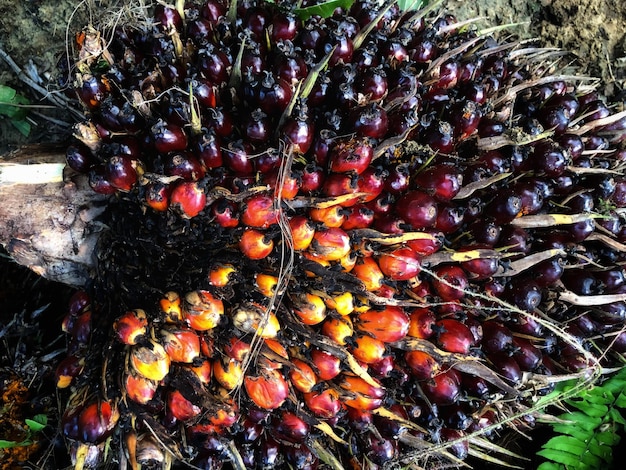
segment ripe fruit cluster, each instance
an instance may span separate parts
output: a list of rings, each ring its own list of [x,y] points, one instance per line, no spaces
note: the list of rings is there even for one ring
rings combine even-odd
[[[467,437],[521,412],[536,394],[550,390],[550,375],[593,368],[601,354],[608,365],[626,350],[624,262],[626,181],[623,176],[626,115],[613,112],[583,80],[550,75],[551,55],[512,42],[501,44],[443,15],[432,18],[425,12],[405,12],[367,0],[323,17],[304,6],[295,10],[286,3],[242,2],[234,6],[214,0],[177,7],[156,5],[153,28],[118,27],[109,45],[94,56],[93,31],[79,53],[75,90],[90,118],[76,127],[76,141],[67,151],[68,166],[88,174],[95,191],[111,194],[109,245],[103,247],[93,307],[85,294],[76,295],[65,323],[71,350],[57,371],[59,387],[73,390],[62,426],[80,464],[95,465],[104,455],[105,442],[116,442],[120,463],[167,466],[172,456],[202,468],[218,468],[226,462],[237,468],[315,468],[319,466],[373,468],[427,456],[431,445],[450,442],[448,451],[437,451],[440,459],[466,458],[469,448]]]

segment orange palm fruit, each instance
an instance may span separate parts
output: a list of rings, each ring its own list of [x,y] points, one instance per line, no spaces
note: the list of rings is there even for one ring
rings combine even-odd
[[[229,391],[233,390],[240,384],[243,377],[243,370],[241,362],[231,358],[226,357],[224,358],[216,358],[213,362],[213,375],[220,385]]]
[[[361,335],[356,337],[354,347],[353,345],[352,352],[353,356],[358,360],[366,364],[373,364],[378,362],[383,359],[386,351],[385,343],[377,339],[367,335]]]
[[[274,247],[274,242],[270,239],[266,237],[265,233],[255,229],[246,229],[241,236],[239,243],[239,247],[242,253],[248,258],[254,260],[259,260],[267,257],[272,251]]]
[[[321,332],[326,336],[340,345],[345,345],[354,332],[352,322],[348,316],[340,316],[338,317],[330,317],[325,320],[321,328]]]
[[[210,424],[221,429],[225,429],[228,428],[237,422],[240,416],[239,415],[238,408],[235,402],[231,400],[228,402],[222,402],[217,405],[219,408],[212,410],[212,412],[208,418]]]
[[[298,251],[302,251],[308,248],[312,241],[316,230],[307,217],[303,216],[293,216],[289,221],[294,250]]]
[[[150,339],[149,345],[142,346],[136,345],[132,347],[130,354],[130,362],[136,372],[140,375],[150,380],[159,381],[166,377],[169,371],[171,361],[169,356],[166,352],[162,345]]]
[[[343,229],[332,227],[326,230],[320,231],[316,231],[309,249],[316,259],[320,259],[326,261],[337,261],[347,256],[351,249],[350,237]]]
[[[161,330],[161,343],[172,361],[182,363],[192,363],[200,354],[200,339],[195,330],[187,328],[169,328]]]
[[[196,290],[186,294],[183,309],[184,318],[191,328],[198,331],[205,331],[215,328],[220,322],[225,309],[222,301],[212,295],[209,291],[201,290]]]
[[[348,315],[354,311],[354,295],[350,292],[344,292],[344,293],[333,295],[324,299],[327,308],[335,310],[339,314],[343,316]]]
[[[263,273],[259,273],[255,275],[255,286],[260,293],[267,297],[273,297],[275,294],[279,279],[275,276],[268,274]]]
[[[317,375],[320,380],[325,381],[333,379],[341,373],[341,361],[340,359],[325,351],[318,349],[313,349],[310,353],[312,362],[317,371]]]
[[[326,316],[326,306],[323,299],[318,295],[310,293],[306,293],[302,294],[296,294],[292,296],[292,307],[294,312],[305,325],[315,325],[321,323]]]
[[[192,371],[197,376],[201,383],[206,385],[210,383],[211,379],[212,369],[211,361],[207,358],[203,358],[199,363],[195,363],[186,365],[185,367]]]
[[[131,372],[125,375],[124,382],[124,391],[129,398],[135,402],[142,405],[148,403],[154,396],[158,387],[158,382],[147,379],[140,375]]]
[[[411,279],[418,275],[421,270],[419,256],[415,251],[408,247],[400,247],[390,252],[381,254],[378,258],[378,265],[385,276],[394,281],[402,281]]]
[[[229,341],[224,345],[224,351],[229,357],[241,362],[243,362],[248,356],[250,352],[251,348],[249,343],[240,339],[236,337],[231,337]]]
[[[265,194],[255,194],[244,202],[241,211],[241,221],[246,225],[250,227],[260,228],[264,229],[278,222],[278,212],[274,206],[274,199],[273,195]]]
[[[289,387],[280,370],[268,370],[264,369],[257,377],[247,375],[244,379],[244,386],[249,397],[255,405],[263,409],[271,410],[280,407],[286,399],[289,393]]]
[[[126,312],[113,322],[113,328],[116,334],[117,339],[124,344],[131,345],[136,344],[138,339],[146,334],[148,323],[146,313],[143,309],[134,309]]]
[[[343,272],[348,273],[352,271],[358,259],[356,252],[350,251],[347,255],[339,260],[339,264],[341,265]]]
[[[368,334],[377,339],[386,343],[398,341],[402,339],[407,335],[410,325],[410,321],[408,316],[401,307],[395,306],[386,306],[383,310],[379,311],[375,310],[370,310],[359,315],[356,324],[358,330]]]
[[[385,391],[383,387],[375,387],[359,377],[343,374],[338,384],[342,389],[347,391],[349,396],[344,397],[343,403],[347,406],[361,410],[368,411],[374,410],[381,407],[385,395]]]
[[[304,402],[309,411],[316,416],[323,419],[330,419],[336,416],[342,408],[339,393],[326,385],[319,390],[304,394]]]
[[[289,359],[289,355],[287,350],[280,341],[270,338],[265,338],[264,341],[265,345],[272,351],[281,357],[285,359]]]
[[[380,269],[377,262],[371,257],[366,257],[358,260],[357,261],[352,271],[357,278],[363,282],[365,289],[371,292],[376,291],[382,287],[382,283],[384,279],[384,275]]]
[[[433,327],[436,321],[436,316],[430,309],[423,307],[416,308],[410,312],[409,316],[410,324],[407,336],[416,338],[427,339],[431,337],[433,333]]]
[[[289,372],[289,377],[292,384],[298,391],[305,393],[309,393],[317,383],[317,376],[309,364],[299,359],[294,358],[292,361],[293,366]]]
[[[438,373],[440,369],[439,363],[430,354],[417,350],[415,351],[407,351],[404,356],[406,364],[408,365],[413,376],[418,380],[425,380],[430,379]]]
[[[209,273],[208,278],[210,284],[215,287],[225,287],[231,284],[233,278],[237,271],[235,267],[231,264],[221,264],[212,268]]]
[[[276,337],[281,327],[276,315],[270,312],[263,306],[259,304],[251,302],[246,302],[233,309],[232,316],[233,325],[242,332],[247,333],[256,334],[263,338],[272,338]]]
[[[202,411],[202,409],[188,400],[177,390],[172,390],[168,393],[167,404],[168,411],[173,417],[182,422],[187,421],[199,415]]]
[[[328,207],[320,208],[311,208],[309,211],[309,216],[311,220],[323,224],[325,228],[337,227],[341,227],[346,219],[346,210],[341,204]]]
[[[164,314],[164,321],[170,323],[177,323],[183,321],[182,306],[182,301],[178,293],[173,291],[168,291],[160,301],[160,306],[161,310]]]

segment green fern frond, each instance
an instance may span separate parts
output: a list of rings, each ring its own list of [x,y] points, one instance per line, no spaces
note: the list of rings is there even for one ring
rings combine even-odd
[[[536,454],[548,460],[539,466],[537,470],[593,470],[606,467],[612,464],[613,449],[620,441],[620,435],[626,427],[626,419],[624,414],[626,409],[626,367],[603,383],[583,390],[562,402],[573,411],[559,415],[557,423],[551,425],[555,435]],[[575,387],[576,383],[567,383],[561,387],[560,392],[566,391]]]

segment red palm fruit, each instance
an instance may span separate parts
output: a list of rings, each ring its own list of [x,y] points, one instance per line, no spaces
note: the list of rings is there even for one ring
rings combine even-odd
[[[292,298],[292,307],[293,311],[300,319],[304,324],[311,325],[315,325],[322,322],[326,317],[326,306],[322,298],[317,295],[309,293],[305,293],[303,294],[295,294]]]
[[[373,412],[350,407],[346,409],[346,416],[348,420],[349,424],[351,428],[358,432],[363,432],[368,429],[370,429],[374,422],[374,417]]]
[[[222,301],[212,295],[209,291],[201,290],[196,290],[186,294],[183,309],[184,319],[192,329],[199,331],[205,331],[215,328],[220,322],[225,309]]]
[[[274,247],[274,242],[270,239],[268,239],[264,233],[255,229],[246,229],[241,236],[239,243],[239,248],[246,257],[253,260],[259,260],[267,257],[272,251]]]
[[[469,374],[463,374],[462,379],[462,383],[463,389],[467,392],[469,396],[482,399],[487,399],[491,392],[490,387],[487,381],[480,377]]]
[[[169,290],[159,302],[160,308],[164,315],[164,321],[167,323],[177,323],[183,321],[182,305],[182,301],[178,293]]]
[[[434,232],[429,234],[433,237],[430,237],[421,239],[409,240],[406,244],[417,253],[421,255],[426,256],[433,254],[440,250],[442,248],[444,239],[443,234],[438,232]],[[427,230],[425,233],[429,233]]]
[[[331,317],[327,318],[322,325],[321,332],[326,336],[340,345],[345,345],[354,332],[352,322],[349,317],[345,316],[339,317]]]
[[[422,172],[416,175],[413,179],[413,184],[430,194],[436,199],[440,201],[449,201],[456,196],[461,188],[463,179],[460,171],[457,167],[450,164],[439,164],[431,166]]]
[[[461,263],[462,268],[467,272],[472,280],[479,280],[488,279],[497,272],[500,266],[499,260],[495,257],[488,257],[469,260]],[[460,251],[468,251],[475,248],[487,248],[487,246],[472,246]]]
[[[208,277],[209,282],[211,286],[218,287],[225,287],[231,285],[234,276],[237,272],[236,268],[231,264],[220,264],[213,267],[210,271]]]
[[[488,359],[494,365],[494,370],[505,378],[509,380],[514,384],[518,384],[521,383],[522,377],[522,373],[520,367],[513,357],[510,356],[506,353],[501,352],[488,355]]]
[[[192,363],[200,354],[200,340],[195,330],[184,328],[171,328],[161,330],[161,343],[169,356],[172,362],[187,363]]]
[[[202,411],[202,409],[188,400],[177,390],[172,390],[168,393],[167,402],[167,409],[168,413],[179,421],[184,422],[189,420],[199,415]]]
[[[406,364],[409,366],[411,374],[418,380],[425,380],[433,378],[440,370],[440,365],[432,356],[425,352],[417,350],[415,351],[407,351],[404,357]]]
[[[356,204],[347,210],[348,212],[341,226],[342,230],[350,230],[367,228],[371,226],[374,220],[374,213],[372,210],[361,204]]]
[[[361,173],[357,179],[357,191],[364,194],[360,198],[360,202],[365,203],[371,202],[381,195],[384,189],[386,172],[376,167],[368,167]]]
[[[448,352],[463,354],[468,354],[472,345],[473,345],[474,339],[472,332],[466,325],[459,321],[454,319],[444,319],[436,322],[436,329],[438,330],[437,339],[438,345],[443,349]]]
[[[285,411],[275,416],[269,429],[271,435],[279,441],[286,441],[292,443],[303,443],[308,436],[309,438],[310,427],[305,421],[293,413]]]
[[[340,374],[342,369],[341,360],[329,353],[318,349],[313,349],[310,353],[312,363],[317,372],[317,377],[323,381],[331,380]]]
[[[139,404],[144,405],[153,399],[158,388],[158,382],[144,378],[140,375],[131,372],[126,375],[124,379],[124,392],[130,399]]]
[[[263,176],[263,183],[266,184],[272,188],[274,188],[274,192],[273,196],[278,199],[279,195],[282,200],[291,200],[297,195],[300,189],[301,181],[297,174],[292,172],[282,175],[279,168],[273,170],[268,174]],[[278,179],[280,175],[283,179]]]
[[[349,207],[358,203],[360,198],[359,196],[349,197],[346,195],[351,195],[357,193],[359,190],[357,183],[357,179],[354,174],[350,174],[330,173],[325,180],[321,190],[322,194],[328,197],[338,197],[342,196],[348,198],[342,200],[341,204],[345,207]]]
[[[89,343],[91,335],[92,327],[92,313],[90,310],[86,310],[75,318],[71,332],[72,336],[78,344],[85,345]]]
[[[462,440],[451,445],[447,448],[450,452],[458,458],[462,460],[466,459],[469,454],[469,440]],[[462,431],[455,429],[447,428],[443,428],[440,430],[442,439],[446,442],[451,441],[455,441],[463,438],[465,435]]]
[[[421,268],[418,254],[409,247],[400,247],[390,252],[381,254],[378,258],[378,264],[382,272],[393,281],[402,281],[411,279],[419,274]]]
[[[225,228],[234,228],[238,226],[240,222],[240,213],[239,215],[237,204],[234,202],[221,199],[211,206],[211,214],[218,225]]]
[[[228,357],[224,357],[222,358],[215,358],[213,361],[213,375],[220,385],[228,391],[232,391],[241,383],[244,374],[241,362]]]
[[[365,333],[385,343],[389,343],[401,340],[407,335],[410,324],[409,318],[401,307],[393,306],[387,306],[382,310],[370,310],[359,315],[356,325],[357,330]]]
[[[338,382],[338,384],[342,389],[355,394],[378,399],[384,398],[386,392],[382,385],[378,385],[376,386],[369,382],[357,376],[345,374],[343,374]]]
[[[505,352],[511,347],[513,339],[511,331],[501,323],[493,320],[482,322],[482,328],[483,334],[481,344],[482,348],[487,354]]]
[[[444,266],[440,266],[434,270],[434,276],[431,282],[432,286],[443,301],[448,302],[457,300],[463,298],[469,283],[465,272],[461,267],[454,265],[448,265]]]
[[[368,369],[370,373],[378,378],[387,378],[391,377],[393,371],[395,366],[395,357],[391,355],[386,355],[382,357],[382,359],[377,362],[372,364],[368,364]]]
[[[278,284],[279,279],[275,276],[269,274],[261,273],[257,273],[255,276],[255,286],[258,291],[265,296],[271,298],[276,294],[276,288]]]
[[[530,372],[535,370],[542,362],[543,354],[541,350],[533,345],[529,340],[515,336],[514,335],[512,342],[514,349],[513,357],[522,371],[526,371]]]
[[[206,357],[213,357],[214,353],[214,340],[212,336],[210,336],[210,331],[209,334],[204,334],[200,336],[200,347],[202,355]]]
[[[339,393],[326,385],[318,390],[304,394],[304,403],[312,414],[323,419],[330,419],[335,417],[342,408],[342,404],[339,398]]]
[[[310,245],[313,239],[315,232],[314,226],[310,223],[308,218],[304,216],[300,216],[296,215],[289,219],[289,225],[290,227],[294,250],[299,251],[306,250]]]
[[[175,184],[170,197],[170,206],[178,210],[183,217],[188,218],[196,217],[204,208],[206,204],[207,198],[205,193],[199,185],[198,182],[192,181],[184,181]]]
[[[249,343],[239,338],[235,337],[231,337],[229,341],[225,344],[223,348],[225,354],[231,358],[236,360],[242,362],[247,358],[251,351],[251,347]]]
[[[317,376],[311,367],[305,362],[299,359],[295,358],[291,360],[293,365],[289,372],[290,383],[299,391],[305,393],[309,393],[317,383]]]
[[[458,380],[456,374],[451,373],[452,369],[434,376],[432,379],[421,384],[423,392],[431,402],[440,405],[450,405],[457,402],[461,393],[461,388]]]
[[[91,302],[91,298],[86,292],[81,290],[74,293],[71,297],[68,303],[68,314],[71,316],[77,316],[86,311],[90,309]],[[62,330],[67,333],[70,331]]]
[[[292,468],[296,468],[302,470],[317,470],[319,464],[319,460],[315,453],[305,444],[300,444],[298,445],[292,445],[283,447],[284,456],[286,461]]]
[[[204,358],[198,363],[197,361],[192,364],[187,365],[185,367],[193,372],[198,378],[202,384],[207,385],[210,383],[212,371],[212,367],[211,363],[208,359]]]
[[[85,358],[73,355],[69,355],[62,360],[57,366],[55,371],[56,387],[62,389],[69,387],[77,376],[81,374],[84,368],[85,362]]]
[[[164,212],[168,210],[170,203],[171,188],[170,185],[158,182],[150,183],[145,187],[145,196],[146,204],[154,210],[158,212]]]
[[[356,337],[354,345],[351,352],[357,360],[366,364],[376,364],[384,358],[386,351],[385,343],[368,335],[362,335]]]
[[[349,254],[351,248],[350,237],[345,231],[339,228],[329,228],[326,230],[320,231],[316,231],[313,240],[309,249],[312,254],[318,259],[325,261],[336,261],[340,260]]]
[[[319,208],[311,208],[309,211],[309,216],[311,220],[321,223],[325,228],[336,227],[341,227],[347,218],[347,210],[341,205],[334,205],[334,206]]]
[[[335,310],[338,314],[343,316],[348,315],[354,311],[354,295],[350,292],[345,292],[340,294],[334,295],[324,299],[327,308]]]
[[[119,418],[119,412],[116,406],[105,400],[99,400],[86,405],[82,410],[78,418],[78,435],[80,440],[85,443],[97,443],[101,442],[110,435],[114,430]]]
[[[284,402],[289,394],[289,387],[280,370],[263,370],[259,376],[255,377],[248,375],[244,377],[244,385],[248,396],[254,404],[263,409],[267,409],[271,410],[280,407]]]
[[[422,191],[414,190],[408,192],[397,201],[394,206],[397,215],[411,225],[414,229],[419,230],[428,228],[434,226],[437,218],[437,205],[434,199],[428,194]]]
[[[357,260],[356,264],[353,269],[353,272],[356,277],[363,282],[365,289],[371,292],[376,291],[381,288],[383,284],[384,276],[377,262],[371,257],[365,257]]]
[[[314,195],[321,189],[324,183],[326,176],[324,169],[311,162],[310,164],[306,165],[302,171],[301,178],[300,192],[304,195]]]
[[[266,228],[278,222],[278,212],[274,206],[274,197],[267,194],[256,194],[245,201],[241,215],[241,221],[248,226],[258,228]]]
[[[433,328],[436,322],[436,316],[430,309],[422,307],[423,308],[416,308],[410,312],[409,317],[410,324],[407,336],[424,339],[427,339],[431,337],[433,333]]]
[[[130,355],[130,362],[136,372],[144,378],[158,382],[164,378],[169,372],[170,365],[171,361],[164,348],[157,342],[150,340],[149,345],[143,346],[136,345],[132,347]]]
[[[117,339],[124,344],[129,345],[133,345],[137,343],[138,339],[146,334],[148,323],[147,317],[145,311],[141,309],[137,309],[128,311],[116,319],[113,324],[113,328],[116,334]]]
[[[373,468],[379,468],[392,461],[398,457],[398,444],[396,440],[383,438],[379,433],[375,433],[370,430],[367,433],[365,439],[365,447],[367,450],[367,458],[377,467],[370,467]]]
[[[372,160],[374,154],[373,149],[367,138],[352,138],[351,140],[335,142],[329,151],[328,157],[329,159],[329,168],[331,172],[340,173],[354,172],[358,174],[362,173],[368,167]]]

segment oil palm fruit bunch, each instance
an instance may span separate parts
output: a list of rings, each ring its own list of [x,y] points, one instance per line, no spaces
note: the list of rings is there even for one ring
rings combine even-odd
[[[551,390],[560,375],[573,374],[592,381],[602,366],[617,365],[626,349],[624,260],[626,185],[624,176],[626,115],[601,100],[588,78],[559,74],[559,53],[511,40],[503,41],[430,7],[404,11],[395,4],[370,0],[329,4],[212,0],[155,6],[148,22],[117,25],[107,41],[92,27],[79,34],[72,87],[89,118],[75,126],[75,139],[66,152],[69,167],[88,176],[95,191],[111,195],[106,221],[109,231],[98,248],[99,273],[89,293],[76,293],[62,326],[68,335],[68,356],[57,369],[57,384],[69,394],[61,425],[78,468],[95,466],[107,458],[129,468],[168,468],[176,460],[201,468],[369,468],[437,462],[451,464],[501,448],[489,441],[499,426],[530,427],[535,398]]]

